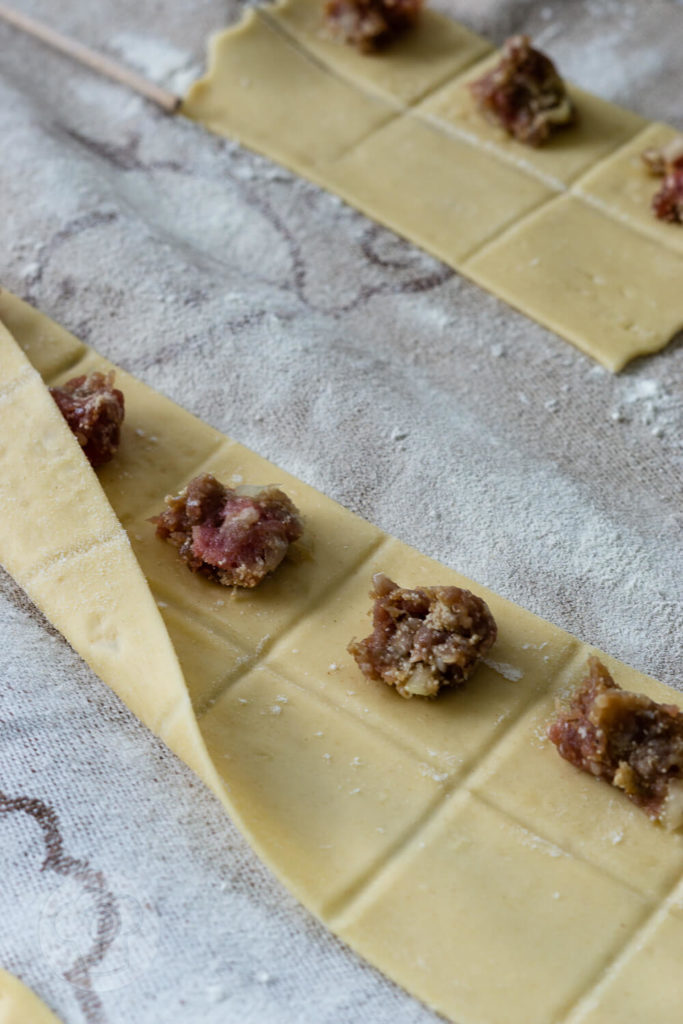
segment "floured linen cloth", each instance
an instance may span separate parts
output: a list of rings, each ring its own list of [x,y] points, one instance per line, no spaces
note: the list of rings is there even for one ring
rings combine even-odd
[[[167,118],[136,97],[0,25],[0,197],[0,280],[107,356],[212,424],[390,532],[643,671],[680,688],[682,593],[683,346],[680,340],[615,377],[550,333],[315,187],[185,120]],[[143,728],[54,632],[6,574],[0,574],[0,835],[4,881],[0,894],[0,964],[28,983],[67,1024],[180,1022],[425,1024],[437,1018],[340,945],[272,879],[200,782]],[[527,31],[556,59],[564,75],[591,91],[682,129],[680,51],[683,7],[673,2],[449,1],[438,6],[499,43],[512,31]],[[180,91],[202,71],[207,35],[239,17],[238,4],[208,1],[105,5],[22,0],[20,9],[128,63],[161,84]]]

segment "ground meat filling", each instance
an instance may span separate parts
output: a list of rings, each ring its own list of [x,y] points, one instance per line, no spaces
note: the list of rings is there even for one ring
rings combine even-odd
[[[274,487],[263,488],[252,495],[244,494],[223,485],[212,474],[204,474],[195,478],[176,496],[165,497],[167,508],[153,520],[157,535],[175,545],[190,569],[226,586],[254,587],[279,566],[287,552],[290,544],[301,536],[303,527],[299,512],[286,494]]]
[[[352,642],[348,648],[366,677],[395,687],[400,695],[407,698],[415,695],[434,697],[443,686],[461,686],[472,673],[478,662],[494,642],[497,632],[495,621],[483,600],[466,590],[456,587],[442,587],[402,589],[382,573],[373,577],[373,632],[365,640]]]
[[[654,176],[663,178],[661,186],[652,199],[652,210],[657,218],[672,223],[683,223],[683,136],[677,136],[661,149],[647,149],[642,153],[642,157],[650,173]]]
[[[91,465],[96,468],[111,460],[120,445],[120,430],[124,417],[124,397],[121,391],[113,387],[115,373],[111,371],[106,374],[95,372],[73,378],[61,386],[49,388],[50,392],[66,421],[82,448]]]
[[[683,822],[683,712],[676,706],[656,703],[645,696],[622,690],[596,657],[589,659],[588,673],[567,709],[549,726],[548,735],[563,757],[577,767],[607,781],[621,790],[653,819],[662,820],[669,828],[678,828]]]
[[[328,34],[334,39],[354,46],[362,52],[371,53],[383,49],[416,24],[424,0],[327,0],[324,10],[325,22]]]
[[[564,84],[553,63],[546,55],[532,47],[528,36],[518,35],[508,39],[504,45],[500,62],[495,68],[470,85],[472,96],[483,114],[499,125],[511,136],[523,143],[533,146],[543,145],[557,127],[566,126],[574,121],[575,113]]]
[[[662,184],[652,200],[652,210],[658,219],[672,223],[683,224],[683,167],[666,175]]]

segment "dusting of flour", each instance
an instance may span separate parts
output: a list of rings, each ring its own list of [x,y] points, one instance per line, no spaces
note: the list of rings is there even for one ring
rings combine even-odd
[[[109,48],[124,61],[157,84],[162,85],[182,96],[194,81],[201,75],[201,65],[192,54],[182,50],[167,41],[151,35],[144,36],[128,32],[118,32],[109,40]]]

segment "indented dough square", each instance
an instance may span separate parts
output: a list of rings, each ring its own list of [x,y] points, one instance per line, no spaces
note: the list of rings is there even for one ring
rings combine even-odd
[[[368,215],[456,267],[469,253],[548,198],[552,193],[545,185],[467,142],[439,131],[427,123],[407,114],[389,123],[325,169],[326,184]]]
[[[154,505],[163,506],[164,497],[175,484],[179,476],[190,477],[218,446],[227,444],[224,436],[167,398],[109,362],[91,350],[83,360],[55,378],[55,383],[97,370],[104,372],[114,369],[116,373],[114,386],[123,392],[125,407],[125,417],[121,432],[121,445],[111,462],[97,469],[97,477],[118,517],[125,524]]]
[[[561,334],[612,371],[618,371],[633,357],[656,352],[683,326],[683,258],[572,195],[558,198],[528,217],[465,263],[463,272],[528,315]]]
[[[217,133],[233,138],[295,169],[310,172],[322,161],[332,160],[395,114],[394,108],[352,86],[328,71],[294,45],[282,32],[270,25],[251,9],[238,26],[212,40],[209,73],[192,86],[182,107],[183,113]]]
[[[654,823],[623,794],[609,784],[575,768],[562,758],[547,736],[547,727],[556,715],[556,698],[565,702],[586,674],[588,657],[592,649],[580,648],[566,675],[555,681],[550,692],[529,710],[480,766],[469,785],[487,800],[551,842],[598,867],[648,898],[662,896],[683,870],[683,834],[669,832]],[[681,696],[656,684],[654,694],[651,680],[619,663],[601,656],[620,686],[635,692],[648,692],[658,700],[681,701]]]
[[[185,612],[161,600],[157,603],[180,663],[195,714],[201,714],[207,706],[217,698],[234,675],[241,671],[250,658],[249,653],[225,636],[220,636],[205,627]]]
[[[348,79],[356,86],[378,94],[390,101],[397,101],[403,105],[413,103],[449,77],[458,73],[492,48],[489,42],[449,18],[429,9],[423,11],[415,28],[396,39],[387,49],[371,54],[361,53],[355,47],[329,38],[324,22],[322,0],[286,0],[264,10],[267,16],[277,22],[307,49],[337,73]]]
[[[414,991],[430,991],[430,1005],[453,1020],[492,1024],[544,1024],[561,1019],[564,1010],[582,994],[601,967],[623,946],[648,911],[648,904],[637,894],[586,863],[575,859],[472,796],[455,795],[425,828],[334,923],[335,930],[353,946],[362,950],[384,971]]]
[[[683,919],[670,915],[658,915],[634,947],[610,970],[608,979],[568,1017],[567,1024],[676,1024],[681,1020],[683,1003],[683,972],[681,968],[681,952],[683,948]]]
[[[555,188],[562,189],[579,175],[630,138],[647,123],[642,117],[571,85],[568,90],[576,109],[576,123],[557,130],[546,143],[538,147],[529,146],[511,138],[500,126],[491,122],[480,112],[471,96],[469,85],[491,69],[501,59],[499,53],[483,61],[463,75],[445,85],[416,109],[415,113],[450,131],[474,141],[497,157],[509,162],[542,179]]]
[[[258,486],[278,485],[293,501],[304,518],[304,533],[275,571],[254,589],[228,588],[191,572],[170,543],[158,539],[148,517],[163,509],[163,499],[141,517],[128,524],[132,544],[144,571],[158,597],[187,608],[202,621],[252,654],[258,654],[316,602],[321,601],[328,590],[354,569],[379,541],[382,535],[377,528],[349,512],[333,501],[237,443],[227,441],[201,466],[201,472],[211,472],[223,483],[234,487],[243,484]],[[172,488],[176,494],[188,481],[180,477]]]
[[[64,367],[74,362],[86,352],[86,346],[62,327],[12,294],[0,288],[0,319],[5,325],[37,371],[50,383],[52,375]]]
[[[658,149],[681,134],[666,124],[651,124],[626,145],[575,183],[573,191],[631,225],[651,235],[654,240],[683,254],[683,228],[680,224],[665,222],[657,219],[652,210],[652,201],[663,180],[648,173],[641,154],[648,148]]]
[[[436,777],[455,776],[480,755],[538,693],[542,693],[577,646],[574,638],[395,540],[389,539],[346,583],[275,646],[267,661],[276,669],[309,689],[316,690],[378,731],[386,733],[418,757],[425,771]],[[457,585],[473,591],[488,602],[499,627],[498,639],[486,658],[463,688],[443,691],[436,699],[405,699],[385,683],[367,681],[346,649],[352,638],[360,639],[371,632],[369,593],[373,572],[385,572],[401,586]]]
[[[250,835],[257,849],[311,909],[323,914],[383,858],[442,796],[442,786],[422,773],[416,760],[334,706],[304,691],[264,668],[257,668],[233,685],[200,721],[200,728],[235,809],[248,822]]]

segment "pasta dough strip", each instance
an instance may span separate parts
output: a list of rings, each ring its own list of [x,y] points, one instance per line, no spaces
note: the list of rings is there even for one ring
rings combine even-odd
[[[49,382],[110,364],[8,292],[0,295],[0,397],[0,558],[97,673],[213,788],[268,865],[310,909],[364,956],[425,1002],[462,1024],[603,1023],[626,1014],[631,997],[623,976],[642,978],[639,1007],[651,1002],[648,1024],[670,1024],[669,1008],[683,997],[679,972],[670,972],[670,943],[683,936],[683,838],[656,827],[621,795],[572,769],[543,738],[555,699],[576,684],[590,649],[565,633],[396,541],[193,417],[120,370],[116,377],[128,400],[123,442],[115,460],[95,477],[26,355]],[[488,601],[500,628],[496,647],[465,688],[432,702],[402,700],[386,686],[367,684],[344,649],[351,636],[366,632],[370,573],[379,569],[408,584],[452,583],[472,587]],[[232,594],[188,572],[171,546],[158,541],[148,520],[166,490],[178,490],[200,467],[229,482],[265,483],[277,480],[306,516],[307,547],[255,591]],[[678,703],[680,695],[601,654],[622,686]],[[31,550],[21,523],[34,524],[37,510],[53,528],[40,551]],[[66,529],[81,518],[77,538]]]
[[[579,119],[537,151],[510,140],[475,110],[467,86],[497,59],[487,42],[451,20],[427,10],[416,33],[408,34],[387,52],[371,58],[321,37],[319,0],[285,0],[272,6],[247,11],[241,23],[211,40],[208,73],[191,87],[181,111],[216,133],[229,136],[305,176],[419,246],[554,331],[616,373],[634,357],[659,351],[683,325],[683,296],[677,286],[683,272],[683,256],[677,227],[656,222],[649,211],[648,182],[633,201],[633,183],[648,178],[643,169],[624,162],[623,151],[637,153],[653,131],[640,116],[570,86]]]

